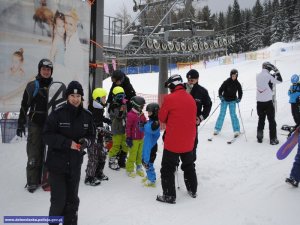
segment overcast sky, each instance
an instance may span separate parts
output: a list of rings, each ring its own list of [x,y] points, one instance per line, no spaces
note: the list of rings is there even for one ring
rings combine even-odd
[[[134,19],[136,14],[134,14],[132,9],[134,4],[132,0],[104,0],[104,7],[105,9],[104,14],[107,16],[116,16],[116,13],[120,12],[123,6],[123,4],[127,7],[128,11],[132,13],[132,19]],[[201,7],[208,5],[211,10],[212,13],[216,12],[223,11],[225,12],[230,4],[233,5],[234,0],[194,0],[194,4],[198,4]],[[240,4],[241,9],[246,8],[252,8],[257,0],[238,0],[239,6]],[[139,1],[141,0],[136,0],[137,3],[141,2]],[[144,0],[142,0],[143,4]]]

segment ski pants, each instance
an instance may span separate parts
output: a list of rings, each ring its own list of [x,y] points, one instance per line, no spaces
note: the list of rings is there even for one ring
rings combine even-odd
[[[95,143],[90,147],[89,147],[87,151],[88,153],[88,159],[86,171],[86,176],[92,176],[90,177],[100,176],[103,172],[104,167],[105,165],[106,157],[106,153],[103,148],[103,144],[101,143]]]
[[[257,102],[257,108],[258,120],[258,124],[257,131],[263,131],[265,126],[265,120],[267,116],[267,118],[269,122],[269,134],[270,140],[276,138],[277,138],[277,134],[275,116],[275,109],[272,100],[271,100],[267,102]]]
[[[136,168],[137,167],[142,165],[142,155],[143,143],[143,139],[139,139],[141,140],[133,140],[133,144],[131,148],[129,148],[129,154],[126,163],[126,171],[128,172],[132,172],[134,171],[134,167],[136,164]]]
[[[128,152],[128,148],[126,144],[126,138],[125,134],[116,134],[112,136],[112,140],[113,142],[112,147],[109,152],[109,158],[114,157],[116,157],[120,151],[121,150],[127,153]]]
[[[172,196],[176,198],[175,177],[175,172],[178,165],[179,159],[180,157],[181,163],[182,161],[181,168],[184,173],[184,179],[187,190],[196,193],[198,184],[197,179],[195,167],[193,161],[193,155],[192,151],[184,153],[175,153],[164,149],[162,159],[161,168],[160,173],[161,171],[161,180],[163,192],[164,195],[168,196]]]
[[[41,182],[42,171],[43,165],[43,161],[45,146],[43,142],[42,135],[42,133],[43,127],[36,124],[32,122],[31,121],[28,125],[28,134],[26,150],[27,150],[27,156],[28,158],[26,170],[27,178],[27,184],[30,185],[39,185]]]
[[[300,104],[298,103],[291,103],[291,110],[294,121],[295,121],[296,125],[299,124],[300,124]]]
[[[151,150],[149,164],[149,168],[147,169],[146,170],[147,177],[149,181],[154,182],[156,181],[156,174],[154,166],[154,162],[156,158],[157,149],[158,147],[156,143],[152,148]]]
[[[198,125],[196,128],[196,135],[194,143],[193,151],[193,155],[194,161],[195,162],[197,158],[197,152],[198,138]]]
[[[215,125],[215,130],[220,131],[221,131],[226,113],[227,107],[228,106],[229,106],[229,110],[233,129],[234,132],[240,132],[240,127],[238,118],[236,114],[236,101],[223,101],[221,102],[220,113],[217,120],[217,121]]]
[[[292,169],[290,175],[292,177],[299,182],[300,180],[300,134],[298,137],[298,146],[297,153],[295,157]]]
[[[60,174],[49,172],[49,181],[51,189],[51,196],[50,200],[51,204],[49,212],[49,216],[64,216],[64,225],[77,225],[78,215],[77,216],[79,205],[79,200],[78,193],[80,178],[80,170],[75,173],[71,175],[72,174]]]

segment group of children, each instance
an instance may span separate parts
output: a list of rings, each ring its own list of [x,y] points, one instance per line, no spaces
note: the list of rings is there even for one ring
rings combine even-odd
[[[146,109],[149,119],[148,122],[143,112],[144,107],[146,102],[144,98],[140,96],[135,96],[130,99],[130,103],[131,109],[127,110],[127,101],[124,90],[121,86],[115,86],[112,91],[113,100],[111,104],[107,105],[106,101],[107,92],[102,88],[97,88],[92,92],[93,101],[88,108],[92,113],[97,132],[95,144],[88,149],[88,160],[86,172],[85,184],[93,186],[99,185],[101,181],[110,179],[102,172],[106,161],[107,149],[104,145],[105,141],[105,133],[103,129],[103,122],[111,126],[112,146],[108,152],[109,162],[109,168],[113,170],[119,170],[121,167],[126,169],[127,175],[133,178],[137,176],[144,177],[143,181],[145,186],[151,187],[155,187],[156,176],[153,164],[156,157],[157,147],[157,141],[160,135],[160,126],[158,118],[159,106],[157,103],[151,103],[147,105]],[[108,112],[109,118],[104,117],[104,108],[108,105]],[[146,178],[144,173],[143,166],[146,171]]]

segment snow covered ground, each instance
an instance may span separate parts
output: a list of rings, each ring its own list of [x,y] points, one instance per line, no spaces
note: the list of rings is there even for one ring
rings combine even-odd
[[[187,224],[194,225],[198,224],[209,225],[294,225],[299,224],[298,212],[300,199],[300,190],[287,185],[284,181],[290,172],[296,150],[291,153],[286,160],[280,161],[276,159],[276,152],[280,145],[276,146],[270,146],[268,136],[268,129],[265,129],[265,138],[262,144],[256,143],[256,132],[257,122],[255,92],[255,75],[260,71],[263,60],[252,60],[233,65],[228,65],[199,70],[200,76],[200,84],[207,88],[213,101],[212,111],[216,108],[220,101],[216,97],[219,86],[229,75],[230,69],[235,68],[239,70],[239,80],[243,86],[244,96],[240,104],[240,109],[246,134],[242,136],[230,146],[225,142],[233,136],[229,115],[227,113],[221,134],[208,143],[207,139],[212,136],[214,125],[219,112],[219,108],[207,122],[205,126],[199,129],[198,159],[196,167],[198,178],[198,196],[195,200],[188,196],[184,184],[182,170],[178,176],[179,180],[177,194],[177,203],[173,205],[161,203],[155,200],[157,194],[161,194],[160,175],[159,171],[162,153],[162,143],[160,138],[158,156],[155,163],[158,179],[156,188],[147,188],[143,186],[139,177],[133,178],[126,177],[125,170],[113,171],[106,166],[104,173],[111,179],[97,187],[86,186],[83,182],[85,175],[86,157],[82,169],[82,176],[79,193],[80,198],[79,217],[79,224],[126,225],[178,225]],[[50,204],[50,194],[39,189],[34,194],[30,194],[23,188],[26,182],[25,175],[26,159],[26,139],[9,144],[0,144],[0,215],[3,224],[3,216],[47,216]],[[277,50],[287,45],[283,43],[270,47],[271,51],[276,51],[268,61],[276,64],[282,74],[284,82],[277,86],[278,111],[276,116],[278,131],[278,138],[281,144],[286,140],[285,131],[279,130],[282,124],[293,124],[287,93],[290,83],[290,77],[295,73],[299,74],[300,51],[295,49],[282,52]],[[148,75],[131,75],[130,80],[138,93],[157,94],[157,73]],[[188,69],[171,72],[185,75]],[[107,79],[103,86],[108,89],[111,84]],[[299,42],[292,45],[299,47]]]

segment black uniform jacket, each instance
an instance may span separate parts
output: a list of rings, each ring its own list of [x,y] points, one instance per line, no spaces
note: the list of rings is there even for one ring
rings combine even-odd
[[[202,116],[204,120],[205,119],[208,117],[211,110],[212,104],[210,97],[207,90],[203,87],[198,84],[194,84],[194,85],[190,93],[193,97],[195,100],[197,107],[197,117],[198,117]]]
[[[94,143],[95,135],[95,129],[93,121],[92,114],[81,106],[77,108],[67,103],[62,106],[54,110],[49,116],[46,121],[43,133],[44,141],[49,147],[47,155],[46,164],[47,167],[50,172],[61,173],[76,173],[80,172],[81,167],[83,160],[83,153],[70,148],[72,141],[78,142],[81,138],[87,138],[91,144]]]

